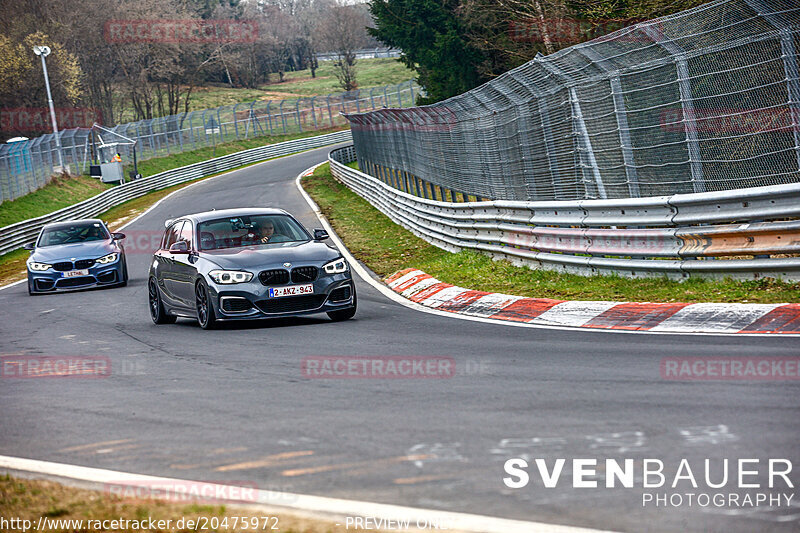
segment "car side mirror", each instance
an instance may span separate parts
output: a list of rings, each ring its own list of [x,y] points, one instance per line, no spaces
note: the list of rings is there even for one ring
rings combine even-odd
[[[113,240],[122,240],[126,238],[126,235],[123,233],[115,232],[111,234]]]
[[[319,241],[321,241],[329,238],[329,235],[326,230],[322,229],[315,229],[314,232],[314,240]]]
[[[184,241],[179,241],[172,244],[169,248],[169,252],[175,254],[189,254],[188,244]]]
[[[33,251],[35,248],[35,242],[31,242],[24,245],[24,249],[31,251]]]

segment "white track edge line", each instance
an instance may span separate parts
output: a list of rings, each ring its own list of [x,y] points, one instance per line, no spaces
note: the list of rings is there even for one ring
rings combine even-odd
[[[305,170],[298,175],[295,181],[298,190],[314,212],[340,251],[363,280],[390,299],[409,308],[422,312],[456,319],[467,320],[506,326],[569,331],[578,332],[609,334],[619,333],[620,334],[702,336],[725,337],[756,337],[781,338],[788,337],[793,338],[800,337],[800,333],[729,333],[628,330],[604,328],[589,328],[525,323],[478,317],[433,309],[409,300],[396,293],[381,282],[374,279],[349,252],[326,219],[316,203],[306,192],[301,185],[301,178],[329,161],[324,161]]]
[[[410,519],[412,523],[433,523],[446,524],[453,530],[474,533],[600,533],[607,531],[587,528],[499,518],[490,516],[433,510],[378,503],[256,489],[258,503],[229,500],[234,504],[249,506],[261,504],[273,508],[326,514],[332,517],[365,516],[390,520]],[[153,476],[0,455],[0,469],[53,476],[101,485],[100,489],[110,486],[123,486],[127,484],[139,488],[143,482],[158,485],[192,482],[190,480]],[[225,494],[223,487],[232,487],[223,483],[197,482],[210,488],[220,487],[221,491],[213,490],[217,494]]]

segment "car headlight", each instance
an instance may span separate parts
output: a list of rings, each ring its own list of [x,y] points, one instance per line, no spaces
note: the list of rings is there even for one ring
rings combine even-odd
[[[209,272],[209,276],[216,284],[234,284],[248,282],[253,278],[253,274],[249,272],[228,270],[213,270]]]
[[[29,268],[34,271],[45,271],[51,268],[51,265],[49,264],[30,261],[28,264]]]
[[[96,260],[96,263],[102,264],[106,264],[111,263],[117,260],[119,254],[115,252],[116,253],[111,253]]]
[[[340,258],[328,263],[323,266],[324,271],[328,274],[333,274],[345,272],[348,270],[348,264],[344,258]]]

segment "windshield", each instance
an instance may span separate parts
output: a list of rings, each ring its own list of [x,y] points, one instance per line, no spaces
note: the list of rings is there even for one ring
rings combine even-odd
[[[284,215],[251,215],[249,216],[229,217],[198,223],[198,229],[200,250],[211,250],[279,243],[302,241],[310,240],[310,236],[300,224],[291,217]]]
[[[83,223],[67,226],[63,226],[50,229],[45,229],[40,239],[38,246],[42,247],[75,243],[105,240],[111,238],[104,226],[99,223]]]

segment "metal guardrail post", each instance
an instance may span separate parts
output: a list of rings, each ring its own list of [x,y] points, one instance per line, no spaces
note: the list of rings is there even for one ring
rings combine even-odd
[[[326,97],[326,103],[329,115],[330,123],[331,127],[334,127],[334,122],[330,100],[331,97],[329,93]]]
[[[315,103],[316,96],[310,99],[310,103],[311,115],[313,120],[313,124],[314,130],[318,130],[318,125],[317,121]]]
[[[303,133],[302,124],[301,126],[300,105],[301,99],[297,99],[296,104],[296,116],[298,127],[301,133],[302,131]]]
[[[281,102],[279,106],[279,111],[283,128],[283,132],[284,134],[287,132],[285,115],[283,111],[283,106],[285,102],[285,100],[281,100]]]

